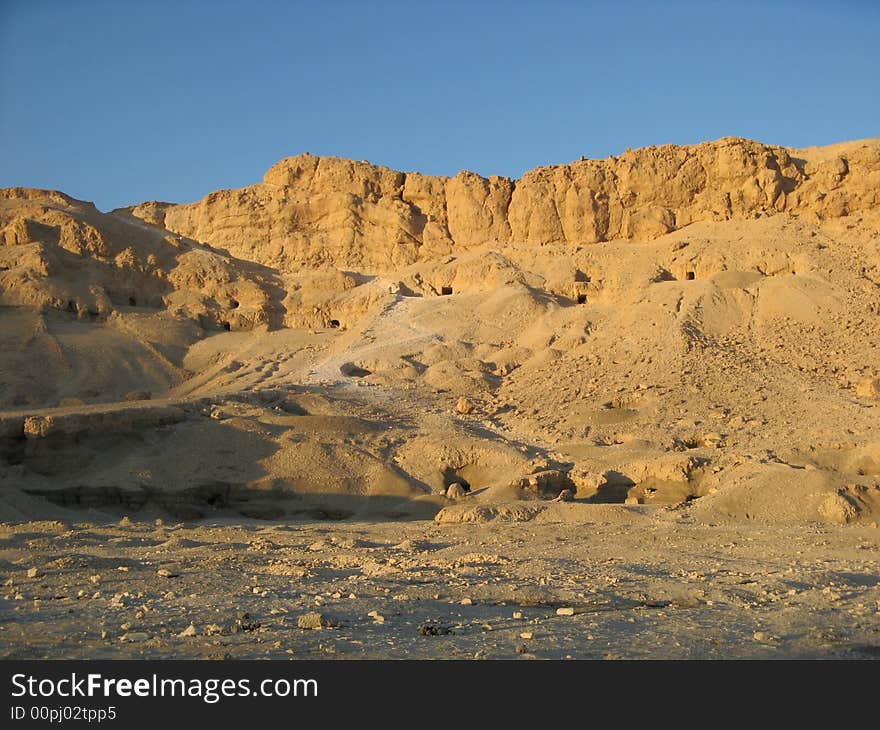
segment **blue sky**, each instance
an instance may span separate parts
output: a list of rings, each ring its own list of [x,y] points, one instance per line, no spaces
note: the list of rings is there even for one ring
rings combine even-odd
[[[620,153],[627,148],[670,142],[688,144],[732,134],[795,147],[880,135],[880,2],[869,0],[605,2],[430,1],[308,2],[157,0],[0,0],[0,187],[18,185],[59,189],[106,209],[150,199],[189,202],[215,189],[256,183],[273,161],[302,151],[362,159],[399,169],[451,175],[462,169],[516,177],[534,166]]]

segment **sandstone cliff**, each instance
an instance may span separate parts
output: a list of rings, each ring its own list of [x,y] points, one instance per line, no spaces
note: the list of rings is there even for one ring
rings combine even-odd
[[[649,240],[696,222],[759,217],[783,212],[821,220],[869,211],[880,206],[880,140],[871,140],[800,151],[732,137],[688,147],[670,145],[632,150],[605,160],[584,160],[532,170],[518,180],[496,177],[485,178],[465,170],[450,178],[398,172],[372,164],[305,154],[282,160],[268,170],[262,183],[238,190],[216,191],[196,203],[185,205],[146,203],[127,210],[133,215],[187,237],[226,249],[230,254],[284,270],[328,264],[342,268],[384,271],[441,255],[489,244],[585,244],[618,239]]]
[[[272,323],[273,311],[267,291],[271,285],[271,276],[205,246],[131,216],[100,213],[92,204],[79,201],[58,192],[20,188],[0,189],[0,305],[32,307],[67,311],[81,318],[104,317],[117,310],[163,311],[197,321],[204,327],[214,329],[237,329]]]

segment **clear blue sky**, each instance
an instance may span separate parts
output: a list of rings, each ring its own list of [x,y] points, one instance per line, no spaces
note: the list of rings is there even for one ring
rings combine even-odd
[[[880,135],[880,1],[866,0],[606,2],[372,1],[305,2],[158,0],[0,0],[0,187],[19,185],[60,189],[105,209],[150,199],[189,202],[215,189],[256,183],[273,161],[302,151],[362,159],[399,169],[451,175],[463,168],[515,177],[534,166],[621,153],[625,148],[664,143],[693,143],[732,134],[795,147]]]

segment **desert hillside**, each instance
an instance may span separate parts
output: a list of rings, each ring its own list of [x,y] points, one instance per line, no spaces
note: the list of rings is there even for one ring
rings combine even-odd
[[[450,178],[398,172],[364,162],[301,155],[280,161],[253,187],[215,192],[190,205],[149,202],[106,213],[54,190],[0,189],[0,511],[6,520],[75,515],[91,510],[194,519],[205,516],[434,518],[439,522],[526,521],[557,512],[587,520],[597,502],[713,523],[724,521],[874,523],[880,511],[880,139],[798,150],[730,138],[691,147],[661,146],[532,170],[517,180],[462,172]]]

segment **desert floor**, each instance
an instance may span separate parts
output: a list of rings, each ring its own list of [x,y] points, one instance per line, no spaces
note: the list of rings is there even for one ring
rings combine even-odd
[[[523,658],[875,658],[880,656],[880,562],[877,551],[880,530],[867,526],[698,525],[674,508],[559,504],[542,523],[437,524],[420,520],[393,522],[302,522],[212,521],[196,524],[157,524],[124,519],[104,524],[39,522],[3,525],[0,564],[6,577],[0,609],[0,655],[4,658],[347,658]],[[334,626],[318,630],[299,627],[299,617],[316,612]]]

